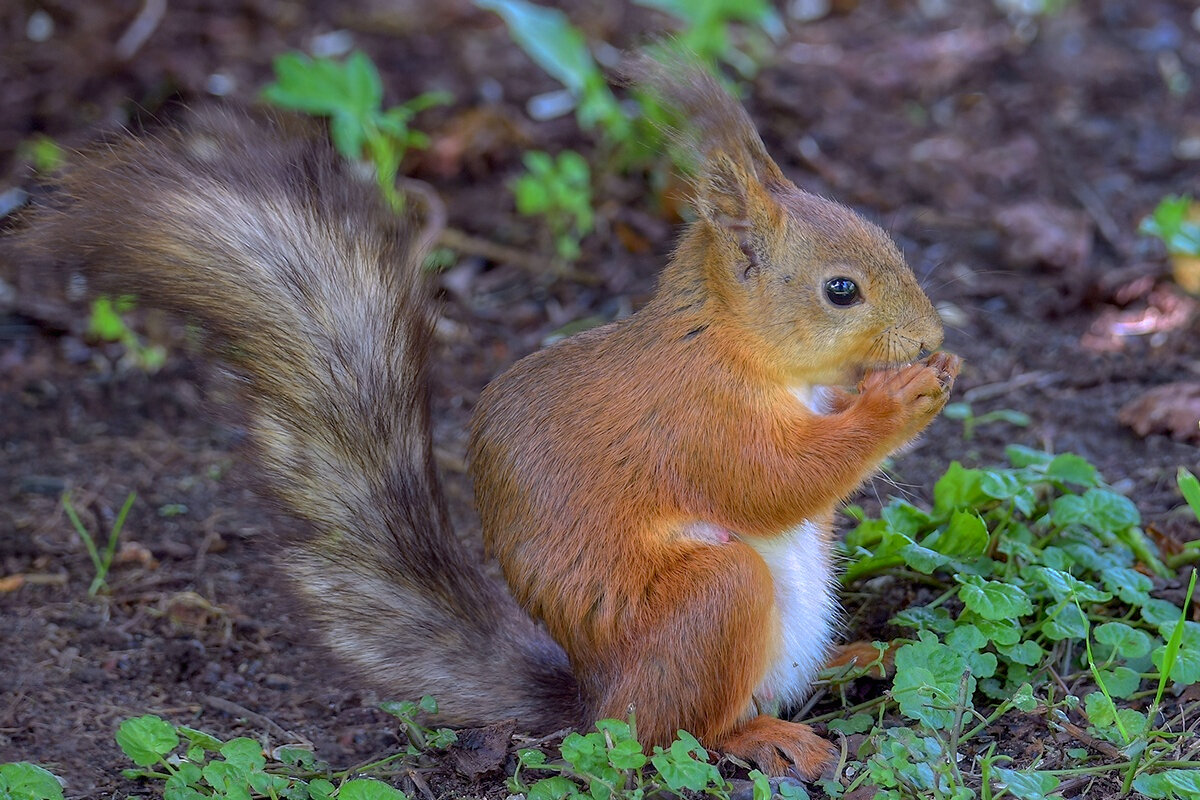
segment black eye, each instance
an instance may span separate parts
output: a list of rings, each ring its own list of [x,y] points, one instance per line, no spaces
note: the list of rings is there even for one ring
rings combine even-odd
[[[847,306],[851,305],[860,299],[859,287],[854,280],[844,277],[834,277],[825,282],[826,295],[830,302],[839,306]]]

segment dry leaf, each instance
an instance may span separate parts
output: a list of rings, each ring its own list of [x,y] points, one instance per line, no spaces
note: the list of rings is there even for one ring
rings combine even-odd
[[[1200,382],[1176,382],[1154,388],[1123,407],[1118,414],[1119,421],[1133,429],[1138,435],[1144,437],[1153,433],[1167,434],[1176,439],[1200,445]]]

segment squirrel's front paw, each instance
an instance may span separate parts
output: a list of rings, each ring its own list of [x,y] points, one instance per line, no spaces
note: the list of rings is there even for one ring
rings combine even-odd
[[[882,401],[889,415],[896,419],[898,429],[896,433],[901,443],[915,436],[939,413],[946,403],[962,363],[961,358],[951,353],[939,352],[911,365],[872,373],[866,377],[860,387],[860,396],[867,401]]]
[[[718,743],[717,749],[751,762],[766,774],[773,776],[795,775],[806,781],[816,780],[837,763],[838,751],[833,744],[816,734],[808,725],[790,722],[763,715],[752,719]]]

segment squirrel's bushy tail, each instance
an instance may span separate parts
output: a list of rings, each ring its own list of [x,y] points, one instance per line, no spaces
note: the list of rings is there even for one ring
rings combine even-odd
[[[469,726],[515,717],[529,731],[555,730],[579,721],[578,689],[561,649],[531,622],[452,533],[432,455],[426,372],[432,308],[420,280],[420,257],[403,220],[387,209],[378,191],[300,121],[209,112],[185,130],[153,138],[129,139],[92,151],[66,172],[61,189],[17,241],[17,248],[78,268],[100,289],[136,293],[141,301],[181,311],[207,328],[213,349],[237,374],[266,491],[307,524],[279,559],[333,649],[389,695],[398,699],[433,694],[446,720]]]

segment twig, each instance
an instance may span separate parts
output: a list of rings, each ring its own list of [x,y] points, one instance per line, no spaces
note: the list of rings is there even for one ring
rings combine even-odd
[[[447,227],[448,215],[444,203],[433,187],[424,181],[400,176],[396,181],[397,187],[406,194],[419,199],[424,211],[424,223],[417,240],[417,251],[424,254],[432,250]]]
[[[536,739],[523,740],[522,747],[529,748],[540,747],[551,742],[564,738],[576,729],[573,728],[565,728]],[[522,737],[513,737],[517,739]]]
[[[266,729],[273,735],[286,742],[311,744],[307,738],[297,733],[285,729],[269,718],[261,714],[252,711],[230,700],[209,695],[201,695],[200,698],[202,702],[212,708],[252,722]]]
[[[115,54],[119,60],[126,61],[133,57],[158,27],[165,13],[167,6],[166,0],[144,0],[142,8],[122,35],[115,45]]]
[[[976,386],[964,393],[963,398],[964,402],[974,402],[986,400],[1011,394],[1013,390],[1023,388],[1031,385],[1037,388],[1047,388],[1064,379],[1065,375],[1057,372],[1053,373],[1035,371],[1018,375],[1009,380]]]
[[[1054,157],[1052,162],[1061,166],[1060,174],[1066,183],[1066,187],[1092,219],[1101,235],[1119,256],[1124,260],[1130,256],[1130,249],[1120,227],[1109,212],[1103,201],[1091,185],[1079,173],[1078,166],[1067,148],[1063,146],[1060,135],[1047,125],[1039,125],[1040,139],[1047,143]]]
[[[543,258],[509,246],[499,244],[464,232],[453,228],[445,228],[437,239],[439,244],[461,253],[478,256],[494,262],[511,264],[538,276],[554,275],[588,285],[596,285],[601,282],[596,275],[579,271],[572,267],[557,265]]]
[[[436,800],[423,776],[421,776],[417,770],[409,769],[404,773],[414,784],[420,791],[427,800]]]
[[[1107,757],[1125,762],[1128,760],[1119,749],[1107,742],[1097,739],[1083,729],[1068,720],[1058,720],[1052,723],[1059,726],[1066,732],[1074,737],[1079,741],[1095,749]]]

